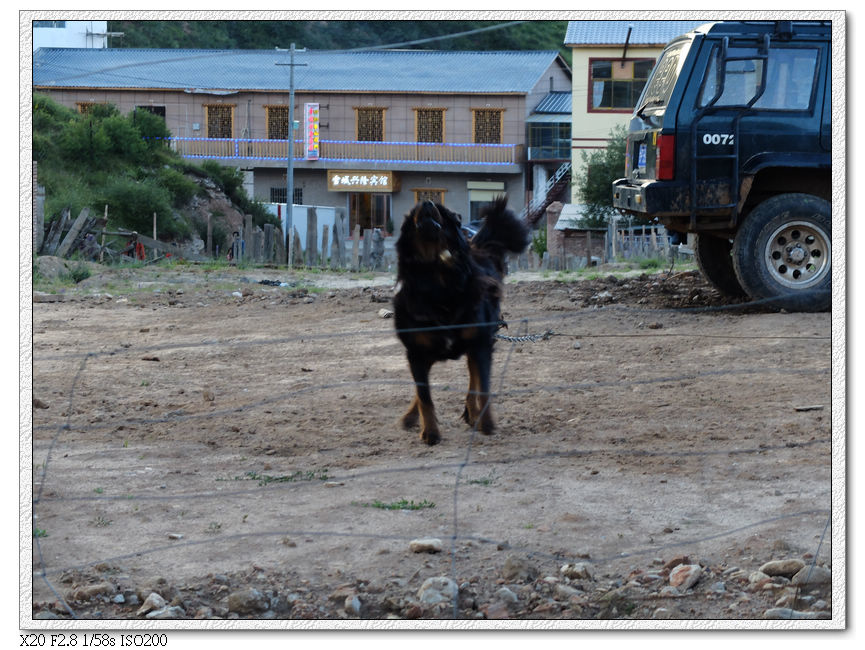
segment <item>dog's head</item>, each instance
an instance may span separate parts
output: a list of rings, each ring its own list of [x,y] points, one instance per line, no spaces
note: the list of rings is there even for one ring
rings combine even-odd
[[[461,231],[459,216],[440,204],[428,200],[417,203],[404,218],[397,246],[398,255],[404,260],[415,259],[419,261],[432,262],[440,261],[447,262],[454,256],[467,250],[467,243]]]

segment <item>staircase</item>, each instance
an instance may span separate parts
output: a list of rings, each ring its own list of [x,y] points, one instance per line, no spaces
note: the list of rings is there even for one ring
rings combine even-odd
[[[534,225],[544,214],[547,207],[554,201],[561,197],[562,194],[569,184],[571,179],[571,162],[565,162],[558,169],[553,176],[548,179],[545,186],[532,200],[529,204],[520,214],[520,218],[526,220],[530,225]]]

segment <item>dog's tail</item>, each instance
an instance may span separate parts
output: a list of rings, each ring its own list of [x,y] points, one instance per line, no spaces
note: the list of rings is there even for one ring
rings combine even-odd
[[[471,242],[472,246],[491,254],[502,266],[506,252],[521,253],[527,248],[530,241],[530,233],[528,225],[517,217],[507,206],[507,200],[505,196],[499,195],[480,211],[484,221],[482,227],[474,236]]]

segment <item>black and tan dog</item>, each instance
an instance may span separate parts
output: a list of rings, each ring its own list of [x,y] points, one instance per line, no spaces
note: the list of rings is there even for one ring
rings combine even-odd
[[[430,369],[435,362],[467,355],[469,382],[463,418],[486,434],[494,434],[494,423],[489,404],[490,378],[495,334],[501,323],[500,307],[506,252],[522,252],[529,243],[528,227],[508,209],[505,197],[499,197],[483,209],[484,224],[469,243],[462,232],[458,216],[442,205],[428,201],[418,203],[405,218],[396,245],[398,260],[398,288],[394,298],[394,312],[397,334],[405,346],[409,365],[416,387],[416,395],[401,422],[405,428],[414,427],[420,419],[422,440],[430,445],[438,444],[440,437],[429,385]]]

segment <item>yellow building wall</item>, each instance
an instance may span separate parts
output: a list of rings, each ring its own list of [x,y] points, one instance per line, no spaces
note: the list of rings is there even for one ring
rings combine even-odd
[[[599,58],[613,59],[622,57],[623,45],[615,47],[583,47],[573,48],[572,65],[572,168],[571,203],[579,203],[577,195],[577,182],[585,173],[582,157],[583,152],[589,153],[593,150],[606,148],[610,131],[617,125],[628,125],[631,112],[588,112],[589,92],[589,60]],[[664,47],[632,47],[628,48],[626,55],[627,59],[646,58],[657,59]]]

